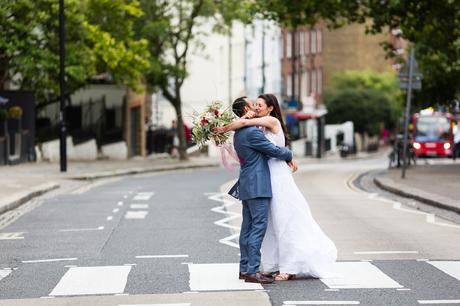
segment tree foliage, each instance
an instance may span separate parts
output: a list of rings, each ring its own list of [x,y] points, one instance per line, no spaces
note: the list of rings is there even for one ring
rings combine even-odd
[[[127,0],[65,0],[66,33],[66,52],[65,71],[67,95],[86,84],[97,74],[105,73],[109,75],[117,82],[135,87],[142,75],[142,71],[148,67],[147,41],[133,38],[133,22],[143,14],[137,1]],[[5,0],[0,2],[0,88],[4,89],[10,85],[25,90],[35,90],[39,102],[51,100],[59,94],[59,2],[55,0]]]
[[[370,135],[374,135],[378,134],[381,122],[389,129],[394,128],[401,113],[402,109],[402,99],[397,80],[395,76],[391,73],[379,74],[369,71],[365,72],[349,71],[348,72],[340,73],[334,75],[332,82],[331,90],[326,93],[325,100],[328,109],[328,113],[326,118],[328,123],[341,123],[347,121],[352,121],[357,132],[362,133],[366,132]]]
[[[337,27],[353,22],[366,23],[368,33],[381,33],[393,28],[401,28],[403,37],[415,45],[417,52],[416,56],[421,70],[424,75],[422,91],[417,93],[416,100],[423,105],[438,103],[447,104],[460,94],[460,1],[452,0],[441,1],[421,0],[382,0],[332,0],[318,1],[308,0],[304,1],[286,0],[257,0],[252,3],[252,8],[264,16],[278,21],[282,24],[294,27],[305,25],[312,25],[321,20],[325,21],[330,27]],[[393,50],[387,49],[389,57],[393,55]]]
[[[187,76],[188,61],[192,50],[199,52],[204,45],[202,40],[211,31],[224,32],[228,31],[228,27],[235,18],[242,19],[248,17],[245,2],[225,0],[221,1],[209,0],[140,0],[141,8],[145,14],[136,23],[136,33],[138,38],[145,38],[148,42],[148,49],[150,53],[150,68],[146,73],[146,81],[151,91],[160,90],[163,95],[172,105],[176,111],[179,139],[179,153],[181,159],[186,159],[186,142],[183,128],[181,88]],[[212,23],[212,30],[208,27]]]

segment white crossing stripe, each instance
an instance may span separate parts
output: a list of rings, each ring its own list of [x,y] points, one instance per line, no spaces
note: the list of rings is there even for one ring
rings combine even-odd
[[[0,280],[1,280],[9,275],[12,271],[12,269],[8,268],[3,268],[5,269],[0,269]]]
[[[146,255],[136,256],[136,258],[140,259],[157,258],[188,258],[189,256],[190,255],[183,254],[181,255]]]
[[[122,304],[117,306],[191,306],[191,303],[175,303],[171,304],[170,303],[166,304]]]
[[[147,204],[131,204],[130,207],[132,209],[148,209],[149,207],[149,205]]]
[[[361,288],[402,288],[402,286],[384,273],[370,262],[336,262],[334,265],[334,272],[338,273],[341,276],[321,279],[322,282],[326,284],[330,288],[344,289]]]
[[[458,280],[460,280],[460,261],[429,261],[426,263],[428,263],[447,274],[457,279]]]
[[[460,300],[418,300],[418,303],[421,304],[460,304]]]
[[[132,267],[130,266],[97,266],[95,267],[74,267],[69,269],[49,295],[52,296],[88,295],[101,294],[112,294],[123,293],[126,285],[128,275]]]
[[[144,219],[148,213],[148,211],[127,211],[125,215],[125,219]]]
[[[239,264],[228,263],[226,264],[189,264],[190,281],[189,282],[191,291],[210,291],[219,290],[223,291],[228,290],[253,290],[264,289],[259,283],[247,283],[238,279],[239,271]],[[220,277],[216,277],[217,274]]]
[[[416,251],[356,251],[358,252],[354,252],[354,254],[359,255],[379,254],[417,254],[420,252]]]
[[[142,193],[137,193],[137,194],[134,198],[134,200],[149,200],[154,194],[154,192],[140,192]]]
[[[47,259],[31,260],[27,260],[21,262],[23,263],[42,263],[51,262],[68,261],[75,261],[79,259],[77,258],[57,258],[53,259]]]
[[[296,306],[297,305],[357,305],[361,303],[358,301],[326,301],[322,300],[320,301],[284,301],[283,306],[286,305]]]
[[[9,240],[24,239],[24,237],[22,235],[25,233],[23,232],[13,232],[11,233],[0,233],[0,240]]]

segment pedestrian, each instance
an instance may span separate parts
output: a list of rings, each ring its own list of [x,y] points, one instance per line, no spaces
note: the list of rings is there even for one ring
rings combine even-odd
[[[460,130],[459,126],[460,124],[460,120],[458,120],[454,126],[453,129],[453,138],[454,146],[452,156],[453,156],[453,160],[455,161],[457,156],[460,156]]]

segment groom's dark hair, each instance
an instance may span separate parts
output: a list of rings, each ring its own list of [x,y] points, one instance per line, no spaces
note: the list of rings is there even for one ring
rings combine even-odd
[[[245,113],[245,108],[247,105],[247,104],[246,100],[247,96],[243,96],[234,100],[234,101],[232,105],[232,110],[238,117],[242,117]]]

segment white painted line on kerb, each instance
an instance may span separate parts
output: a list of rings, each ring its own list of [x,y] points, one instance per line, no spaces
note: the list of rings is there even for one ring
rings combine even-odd
[[[420,252],[416,251],[358,251],[353,253],[356,255],[362,255],[379,254],[417,254]]]
[[[40,263],[51,262],[68,261],[75,261],[79,259],[77,258],[58,258],[54,259],[49,259],[31,260],[27,260],[21,262],[23,263]]]
[[[418,300],[418,303],[421,304],[460,304],[460,300]]]
[[[428,263],[447,274],[457,279],[458,280],[460,280],[460,261],[429,261],[426,263]]]
[[[295,306],[296,305],[358,305],[361,303],[358,301],[327,301],[321,300],[323,301],[284,301],[283,305],[291,305]]]
[[[337,273],[337,277],[320,279],[320,280],[330,288],[345,289],[368,288],[404,288],[401,285],[392,279],[370,262],[335,262],[333,268],[333,272]]]
[[[149,200],[154,194],[154,192],[140,192],[142,193],[137,193],[137,195],[132,199],[135,200]]]
[[[102,230],[105,228],[102,226],[100,226],[96,228],[88,228],[72,229],[62,229],[58,231],[60,232],[70,232],[87,231],[93,231]]]
[[[136,256],[136,258],[141,259],[158,258],[188,258],[189,256],[190,255],[183,254],[181,255],[146,255]]]
[[[69,269],[49,295],[52,296],[88,295],[101,294],[112,294],[123,293],[127,282],[128,275],[132,267],[130,266],[97,266],[95,267],[77,267]]]
[[[127,211],[125,215],[125,219],[144,219],[148,213],[148,211]]]
[[[130,207],[132,209],[148,209],[149,207],[149,205],[147,204],[131,204]]]
[[[189,284],[191,291],[215,291],[238,290],[263,290],[264,288],[258,283],[247,283],[235,277],[239,272],[239,264],[233,263],[226,264],[192,264],[188,265],[190,276]]]

